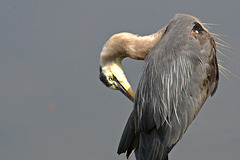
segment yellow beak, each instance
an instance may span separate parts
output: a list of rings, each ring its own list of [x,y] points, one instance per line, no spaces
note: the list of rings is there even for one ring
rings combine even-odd
[[[113,83],[116,88],[120,91],[129,99],[133,102],[134,102],[134,99],[135,95],[125,75],[120,65],[114,64],[111,67],[111,71],[115,78],[115,79],[114,83]]]
[[[114,82],[115,87],[122,93],[130,100],[133,102],[134,102],[134,99],[135,95],[130,85],[127,84],[122,81],[119,82],[118,80],[115,84]]]

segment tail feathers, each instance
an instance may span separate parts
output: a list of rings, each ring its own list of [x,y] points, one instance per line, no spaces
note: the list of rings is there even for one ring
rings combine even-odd
[[[127,152],[126,155],[128,159],[129,157],[133,151],[135,151],[135,155],[137,160],[168,160],[168,154],[171,149],[163,144],[161,141],[161,134],[160,136],[158,132],[155,127],[149,132],[141,132],[141,133],[136,131],[134,112],[133,111],[129,117],[129,118],[125,127],[121,138],[120,141],[117,152],[119,154]]]
[[[155,160],[159,157],[162,157],[163,153],[162,148],[163,148],[159,139],[154,139],[152,144],[151,151],[149,157],[149,159],[154,160]]]
[[[117,152],[118,154],[125,153],[127,150],[127,156],[129,156],[134,149],[135,149],[137,144],[138,144],[138,137],[140,136],[136,136],[135,131],[136,133],[135,122],[134,113],[132,112],[128,120],[123,132],[118,148]]]
[[[168,154],[165,159],[166,160],[168,160]]]
[[[133,140],[132,141],[132,142],[128,149],[127,148],[127,152],[126,157],[129,158],[129,157],[134,150],[135,150],[138,145],[140,136],[139,132],[138,134],[135,135]]]
[[[141,140],[139,144],[138,150],[136,153],[140,154],[135,156],[139,158],[136,159],[143,160],[168,160],[168,156],[166,153],[164,144],[163,144],[158,136],[157,134],[156,136],[156,130],[154,129],[150,132],[141,134]]]

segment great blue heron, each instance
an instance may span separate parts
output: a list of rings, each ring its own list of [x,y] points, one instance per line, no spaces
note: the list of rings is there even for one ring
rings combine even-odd
[[[198,19],[192,16],[184,14],[177,14],[164,29],[159,31],[161,35],[157,43],[146,56],[142,75],[137,90],[134,102],[134,108],[127,122],[120,141],[118,149],[118,155],[127,151],[127,158],[134,151],[137,160],[167,160],[169,152],[181,138],[199,111],[209,95],[213,95],[217,89],[219,76],[216,54],[216,43],[211,35]],[[101,70],[100,79],[108,86],[114,89],[124,90],[125,95],[130,97],[131,93],[126,92],[130,87],[124,89],[124,85],[119,86],[119,82],[118,77],[123,77],[125,78],[122,82],[129,84],[126,79],[121,68],[120,66],[117,71],[112,75],[112,79]],[[121,57],[121,53],[117,52],[112,60],[113,64],[115,59],[120,59],[115,61],[119,65],[121,61]],[[106,47],[103,51],[106,59],[107,55],[111,55],[111,52],[106,52]],[[131,51],[127,54],[122,55],[130,57]],[[109,68],[114,65],[108,65]],[[109,40],[106,45],[108,45]]]

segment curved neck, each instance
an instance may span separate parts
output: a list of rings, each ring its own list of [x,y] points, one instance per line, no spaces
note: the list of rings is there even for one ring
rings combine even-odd
[[[164,27],[158,31],[157,32],[147,36],[140,36],[130,33],[125,32],[116,34],[114,35],[107,41],[102,50],[100,60],[100,65],[103,66],[107,64],[112,62],[116,63],[116,60],[120,66],[123,58],[128,57],[138,60],[143,60],[150,51],[161,38],[163,35],[165,31],[166,27]]]

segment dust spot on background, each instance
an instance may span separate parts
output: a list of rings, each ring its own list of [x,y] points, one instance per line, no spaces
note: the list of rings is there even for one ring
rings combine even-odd
[[[47,103],[47,108],[50,109],[55,109],[56,108],[55,104],[51,103],[49,103],[48,105]]]

